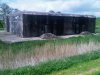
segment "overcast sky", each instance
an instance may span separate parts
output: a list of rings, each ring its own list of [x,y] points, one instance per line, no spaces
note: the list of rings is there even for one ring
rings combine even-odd
[[[19,9],[20,10],[25,10],[34,11],[38,11],[47,12],[51,10],[54,10],[55,12],[60,11],[63,13],[66,13],[71,14],[69,13],[74,14],[85,14],[94,15],[98,17],[100,17],[100,0],[2,0],[2,2],[6,2],[10,7]]]

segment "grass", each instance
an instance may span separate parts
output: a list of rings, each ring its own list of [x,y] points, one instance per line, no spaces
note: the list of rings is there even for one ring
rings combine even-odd
[[[93,61],[97,62],[97,66],[98,65],[100,64],[98,64],[100,61],[99,62],[100,59],[100,50],[97,51],[93,51],[95,52],[88,53],[81,55],[71,57],[67,58],[69,57],[66,58],[55,60],[50,61],[43,63],[40,64],[32,67],[32,66],[25,67],[12,70],[8,69],[10,70],[4,70],[2,71],[1,69],[0,74],[3,75],[44,75],[49,74],[53,72],[61,71],[62,70],[69,69],[74,66],[75,66],[75,64],[78,68],[81,68],[77,66],[78,64],[79,66],[82,62],[84,67],[86,67],[87,64],[88,65],[90,62],[93,66],[94,65],[96,65],[96,62],[95,64],[93,64],[92,60]],[[100,72],[94,72],[98,74]],[[88,62],[86,65],[84,64],[87,62]]]
[[[100,33],[100,28],[96,28],[95,32],[98,33]]]
[[[100,61],[100,57],[99,59],[93,60],[87,62],[79,63],[78,65],[74,65],[71,67],[67,69],[59,71],[60,72],[55,72],[51,74],[48,75],[100,75],[100,63],[99,65]]]
[[[96,18],[96,26],[100,26],[100,18]]]
[[[100,18],[97,18],[96,21],[96,28],[95,32],[98,33],[100,33]]]
[[[100,38],[99,40],[100,36],[100,35],[88,35],[86,36],[72,37],[73,38],[65,39],[61,39],[51,40],[47,40],[43,41],[45,40],[37,41],[39,40],[35,41],[31,41],[18,43],[11,44],[7,44],[0,41],[0,52],[1,54],[6,51],[9,51],[10,50],[14,53],[18,52],[22,50],[27,52],[28,51],[37,47],[41,47],[45,45],[46,44],[58,45],[65,44],[69,44],[78,43],[76,44],[80,43],[78,44],[83,43],[89,43],[89,41],[91,41],[100,42]]]
[[[91,51],[95,50],[100,49],[100,35],[88,35],[84,36],[74,37],[67,39],[60,39],[50,40],[34,41],[25,42],[10,44],[6,44],[2,42],[0,42],[0,66],[1,64],[0,68],[5,69],[10,68],[14,68],[26,66],[31,65],[40,64],[38,63],[43,62],[45,61],[57,59],[71,56],[77,55]]]
[[[92,75],[100,75],[100,71],[97,71],[91,74]]]
[[[32,49],[35,49],[37,47],[42,47],[47,44],[56,45],[69,44],[78,43],[76,44],[85,43],[89,43],[91,41],[100,42],[100,35],[86,35],[86,36],[72,37],[67,39],[63,39],[49,40],[45,40],[37,41],[39,40],[34,41],[22,42],[19,43],[7,44],[0,41],[0,51],[1,55],[3,52],[11,50],[13,53],[18,53],[22,50],[26,52]]]

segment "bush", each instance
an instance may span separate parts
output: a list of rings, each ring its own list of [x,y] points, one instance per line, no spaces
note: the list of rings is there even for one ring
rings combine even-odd
[[[3,28],[4,22],[0,20],[0,28]]]

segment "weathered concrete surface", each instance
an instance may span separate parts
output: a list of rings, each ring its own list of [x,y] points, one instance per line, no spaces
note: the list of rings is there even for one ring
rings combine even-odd
[[[43,39],[39,37],[38,37],[24,38],[18,37],[18,36],[5,31],[0,31],[0,40],[6,43],[10,43],[21,42],[26,41],[39,40],[46,40],[44,39]],[[66,38],[75,37],[82,36],[80,35],[67,35],[65,36],[58,36],[58,38]]]
[[[37,37],[26,38],[22,38],[12,34],[8,32],[2,31],[0,31],[0,40],[6,43],[12,43],[25,41],[38,40],[43,40],[41,38]]]

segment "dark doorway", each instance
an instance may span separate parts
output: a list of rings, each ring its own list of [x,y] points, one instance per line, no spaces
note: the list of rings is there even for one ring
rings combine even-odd
[[[75,34],[79,34],[81,31],[81,26],[80,28],[81,22],[79,25],[80,20],[79,19],[81,18],[77,17],[73,17],[73,23],[72,21],[73,27],[73,31],[74,29]]]
[[[38,28],[37,19],[37,15],[24,15],[23,22],[23,26],[24,24],[23,29],[23,35],[27,37],[36,36],[38,36]]]
[[[48,16],[48,29],[49,31],[47,32],[55,34],[56,35],[63,35],[64,27],[64,18],[59,16]]]
[[[63,35],[64,31],[64,18],[61,16],[57,16],[56,19],[56,32],[57,30],[56,35]]]
[[[53,16],[48,16],[48,27],[49,33],[57,34],[56,33],[56,27],[55,29],[56,23],[56,18]]]
[[[79,20],[79,33],[83,32],[84,31],[88,31],[88,18],[82,17],[80,17]]]

